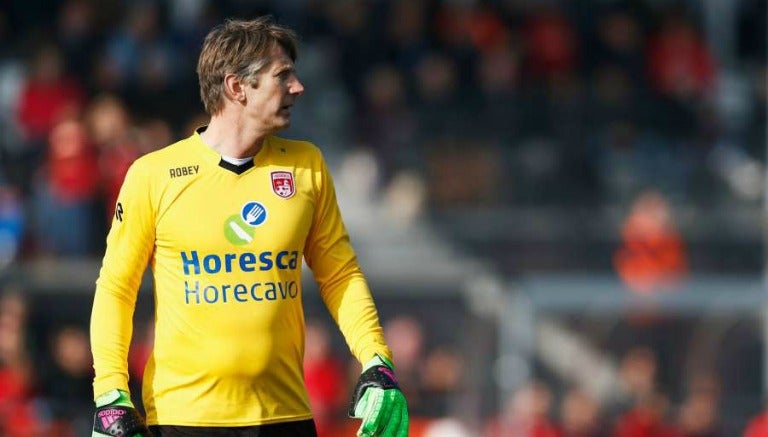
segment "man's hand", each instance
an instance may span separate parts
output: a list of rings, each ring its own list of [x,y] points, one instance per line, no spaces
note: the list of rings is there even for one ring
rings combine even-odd
[[[100,396],[96,400],[96,411],[94,417],[92,437],[118,436],[119,437],[152,437],[141,416],[134,406],[128,393],[124,391],[114,389]]]
[[[362,419],[362,423],[357,433],[357,437],[407,437],[409,421],[406,400],[398,385],[394,372],[394,367],[391,362],[378,355],[366,364],[355,388],[349,413],[350,417]]]

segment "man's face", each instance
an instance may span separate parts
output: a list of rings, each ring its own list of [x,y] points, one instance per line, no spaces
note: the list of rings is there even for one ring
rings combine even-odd
[[[286,128],[290,125],[291,108],[297,97],[303,93],[304,87],[297,77],[294,64],[283,48],[278,45],[271,50],[272,62],[265,67],[258,76],[256,83],[245,86],[248,118],[254,121],[257,125],[258,129],[273,132]]]

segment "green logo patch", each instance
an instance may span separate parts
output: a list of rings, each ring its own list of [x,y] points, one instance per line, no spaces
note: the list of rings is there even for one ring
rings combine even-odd
[[[252,242],[255,231],[253,227],[244,222],[239,214],[235,214],[225,220],[224,229],[225,236],[229,242],[238,246],[247,244]]]

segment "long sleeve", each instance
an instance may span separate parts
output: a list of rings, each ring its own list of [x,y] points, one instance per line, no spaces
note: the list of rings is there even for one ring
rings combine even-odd
[[[137,160],[128,172],[118,198],[115,214],[107,240],[107,248],[97,282],[90,323],[90,333],[95,372],[94,387],[94,397],[114,388],[128,390],[128,377],[127,358],[133,330],[132,321],[138,292],[143,275],[154,246],[154,213],[152,208],[148,172],[142,170]]]
[[[321,156],[321,162],[314,175],[314,180],[317,196],[314,216],[305,251],[305,257],[319,286],[320,293],[326,307],[338,325],[352,353],[361,363],[365,363],[377,353],[392,360],[391,352],[386,344],[375,305],[366,280],[361,270],[344,225],[337,203],[333,181],[324,161]]]

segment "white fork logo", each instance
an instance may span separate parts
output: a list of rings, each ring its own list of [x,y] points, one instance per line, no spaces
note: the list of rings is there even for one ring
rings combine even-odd
[[[264,208],[259,205],[260,204],[255,204],[248,213],[246,218],[248,223],[252,223],[257,221],[264,213],[265,212]]]
[[[243,209],[243,213],[242,217],[244,221],[248,224],[252,226],[257,226],[263,223],[266,219],[266,210],[264,206],[257,202],[249,202]]]

